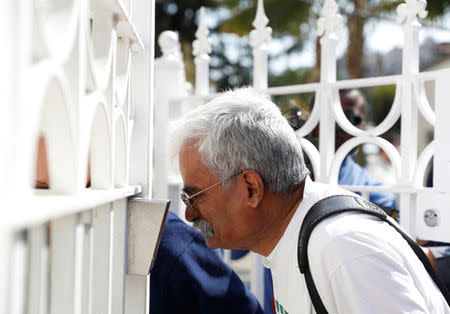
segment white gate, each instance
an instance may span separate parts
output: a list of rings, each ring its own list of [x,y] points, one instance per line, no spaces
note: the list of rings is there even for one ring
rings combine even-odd
[[[0,28],[3,36],[3,47],[0,51],[2,96],[0,120],[0,218],[0,313],[11,314],[148,313],[148,274],[161,224],[167,209],[167,202],[151,201],[152,175],[154,1],[140,0],[18,0],[1,2]],[[44,144],[48,174],[48,189],[35,189],[39,137]],[[141,199],[127,199],[140,193]],[[85,186],[90,176],[90,188]]]
[[[322,16],[317,23],[321,47],[321,70],[319,83],[274,87],[268,87],[268,47],[272,30],[267,26],[269,21],[264,12],[262,0],[258,0],[257,15],[252,25],[256,28],[249,35],[254,57],[253,87],[271,95],[281,95],[300,93],[315,93],[316,103],[306,123],[296,133],[311,161],[318,181],[336,184],[341,163],[351,150],[361,144],[369,142],[378,146],[387,153],[395,171],[396,183],[390,186],[343,186],[348,189],[365,193],[372,191],[386,191],[398,193],[400,197],[399,208],[401,212],[400,224],[414,236],[426,239],[450,242],[450,185],[447,180],[450,176],[450,147],[444,142],[450,131],[450,107],[447,102],[450,97],[450,69],[423,73],[419,73],[419,44],[418,35],[421,27],[416,15],[425,18],[424,1],[408,1],[398,6],[398,22],[403,24],[404,40],[401,75],[336,81],[336,48],[338,41],[336,32],[341,26],[341,17],[338,12],[338,7],[334,0],[326,0],[322,10]],[[165,125],[184,112],[214,96],[208,94],[210,46],[208,42],[208,31],[204,22],[203,9],[200,13],[199,29],[196,33],[197,40],[193,43],[196,69],[196,79],[195,94],[191,96],[185,86],[185,79],[176,34],[165,31],[158,39],[164,55],[156,62],[156,87],[155,114],[161,125]],[[390,111],[384,120],[373,129],[364,131],[353,126],[346,118],[341,106],[338,93],[340,89],[380,86],[391,84],[396,85],[396,95]],[[175,166],[170,165],[168,153],[167,134],[158,133],[157,127],[155,141],[163,144],[155,154],[155,168],[160,170],[158,177],[167,179],[166,185],[155,188],[155,194],[165,199],[170,191],[177,191],[181,183]],[[419,156],[417,146],[418,118],[420,114],[434,127],[434,139]],[[263,300],[261,264],[258,258],[254,255],[251,288],[259,300]],[[391,128],[401,118],[401,151],[379,136]],[[335,153],[335,121],[345,131],[355,137],[345,142]],[[434,188],[425,188],[422,183],[426,167],[434,156]],[[428,104],[423,84],[431,80],[435,85],[435,110]],[[304,138],[318,125],[320,129],[319,151]],[[170,193],[170,197],[177,203],[177,198]],[[185,210],[178,204],[180,212]]]

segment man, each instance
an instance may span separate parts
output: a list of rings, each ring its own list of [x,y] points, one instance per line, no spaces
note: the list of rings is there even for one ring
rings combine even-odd
[[[264,263],[272,272],[277,311],[283,313],[313,313],[312,306],[303,276],[299,271],[297,263],[297,243],[299,230],[304,217],[311,206],[319,200],[331,195],[351,193],[337,187],[311,182],[303,160],[301,147],[293,131],[276,106],[269,99],[248,89],[242,89],[225,93],[204,106],[199,107],[184,117],[173,134],[184,186],[181,198],[187,205],[185,216],[205,237],[209,248],[248,249],[264,256]],[[309,261],[312,275],[323,302],[330,313],[450,313],[444,298],[414,253],[399,234],[391,227],[375,218],[355,213],[347,213],[330,218],[320,223],[312,233],[308,248]]]

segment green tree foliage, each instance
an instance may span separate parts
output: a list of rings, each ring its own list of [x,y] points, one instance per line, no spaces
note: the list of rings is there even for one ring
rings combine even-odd
[[[274,101],[280,108],[283,114],[288,117],[297,114],[297,112],[300,112],[302,118],[307,119],[312,109],[314,101],[314,93],[304,93],[302,94],[296,94],[282,95],[274,97]],[[312,70],[308,68],[302,68],[297,70],[287,70],[280,74],[270,74],[268,82],[270,86],[278,86],[289,85],[295,82],[302,82],[306,80]]]
[[[380,124],[384,120],[391,108],[395,97],[396,91],[396,85],[383,85],[368,89],[366,93],[370,111],[368,114],[368,120],[372,122],[376,125]],[[395,131],[399,132],[400,128],[400,121],[398,121],[393,128]]]
[[[156,0],[155,9],[156,20],[155,27],[156,39],[164,30],[170,30],[178,32],[182,51],[184,56],[184,61],[186,68],[186,75],[189,82],[194,83],[194,68],[192,52],[192,43],[195,39],[195,33],[198,26],[197,13],[202,6],[214,9],[218,6],[215,1],[211,0]],[[159,46],[155,45],[155,54],[158,58],[161,54]]]
[[[253,28],[252,23],[256,14],[257,0],[156,0],[156,34],[168,29],[178,31],[185,60],[187,77],[190,82],[194,81],[194,66],[192,60],[192,42],[195,38],[197,23],[196,13],[201,6],[208,7],[208,14],[217,14],[217,20],[216,27],[210,31],[215,34],[234,33],[245,37]],[[315,32],[316,28],[315,23],[319,15],[323,1],[304,0],[264,0],[265,13],[269,19],[269,25],[273,30],[273,39],[289,36],[293,39],[281,49],[278,55],[271,54],[272,59],[284,54],[284,56],[301,51],[306,41],[311,40],[316,40],[316,65],[306,76],[302,76],[305,82],[317,81],[319,76],[320,46]],[[349,30],[349,45],[346,56],[346,67],[350,78],[358,78],[364,75],[362,66],[364,53],[365,39],[365,27],[369,20],[383,18],[387,16],[394,17],[396,8],[404,0],[336,0],[340,8],[339,13],[344,16],[344,22]],[[231,42],[221,35],[217,35],[214,40],[211,64],[213,80],[219,90],[229,86],[245,85],[251,83],[252,61],[251,49],[247,46],[233,43],[239,50],[239,58],[230,58],[227,52]],[[450,0],[428,1],[427,8],[429,12],[429,18],[437,18],[448,11]],[[302,81],[285,82],[289,84],[301,83]],[[286,78],[291,74],[287,73]]]
[[[191,43],[195,38],[195,33],[197,29],[196,12],[203,6],[211,8],[216,8],[217,6],[216,2],[211,0],[185,0],[181,1],[177,0],[156,0],[155,10],[156,18],[155,29],[157,37],[162,31],[169,30],[178,31],[181,41],[185,41]],[[156,50],[157,56],[160,55],[159,49]]]
[[[440,17],[444,14],[448,13],[450,10],[450,0],[428,0],[427,3],[428,18],[433,19],[439,18]]]
[[[304,28],[300,28],[301,23],[306,21],[310,18],[311,10],[310,12],[311,5],[309,2],[290,0],[266,0],[264,3],[264,8],[267,16],[270,22],[270,26],[273,30],[273,35],[275,38],[287,35],[299,37],[303,37],[308,30]],[[247,35],[253,28],[252,23],[256,15],[257,1],[246,1],[249,5],[235,5],[237,1],[231,0],[216,1],[221,2],[229,7],[233,16],[219,26],[218,31],[236,33],[242,36]]]

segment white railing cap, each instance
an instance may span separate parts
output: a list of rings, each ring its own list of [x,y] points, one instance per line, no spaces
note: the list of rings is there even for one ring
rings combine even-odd
[[[417,19],[417,15],[421,18],[425,18],[428,13],[425,9],[427,5],[427,0],[405,0],[405,3],[401,4],[397,7],[397,23],[403,23],[403,21],[405,25],[420,25]]]
[[[334,0],[326,0],[322,9],[321,12],[323,16],[317,21],[318,35],[320,36],[324,35],[326,36],[338,31],[342,28],[342,16],[338,12],[339,8]]]
[[[212,50],[209,41],[208,34],[209,36],[209,31],[206,25],[205,16],[205,11],[204,7],[201,7],[200,10],[199,21],[199,25],[197,30],[195,34],[196,38],[193,43],[193,55],[195,56],[199,56],[205,54],[207,55],[211,53]]]

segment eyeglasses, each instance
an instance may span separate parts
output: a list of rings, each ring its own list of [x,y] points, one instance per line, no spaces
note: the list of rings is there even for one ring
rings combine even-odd
[[[205,192],[222,183],[242,173],[241,171],[240,173],[236,174],[233,175],[214,184],[190,196],[187,193],[183,192],[180,195],[181,200],[182,200],[187,207],[188,208],[192,211],[194,211],[193,204],[193,198]]]

